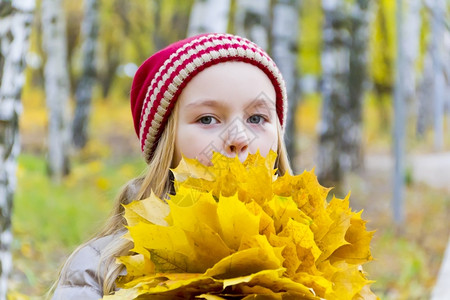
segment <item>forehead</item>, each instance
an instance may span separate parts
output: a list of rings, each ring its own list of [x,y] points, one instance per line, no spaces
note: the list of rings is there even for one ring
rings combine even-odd
[[[268,76],[260,69],[252,64],[241,62],[224,62],[209,67],[203,70],[190,80],[181,93],[179,99],[181,105],[191,105],[200,100],[228,101],[245,101],[247,105],[274,105],[276,97],[275,90]]]

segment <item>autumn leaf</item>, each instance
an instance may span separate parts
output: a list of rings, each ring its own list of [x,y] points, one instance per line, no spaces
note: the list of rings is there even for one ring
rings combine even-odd
[[[259,230],[260,218],[252,214],[247,208],[244,203],[239,200],[236,195],[233,197],[221,197],[218,203],[217,213],[222,231],[223,239],[228,246],[233,249],[238,249],[243,236],[250,235],[250,236],[259,234]]]
[[[249,156],[242,164],[237,157],[230,158],[217,153],[213,153],[212,166],[205,166],[192,159],[183,158],[178,167],[172,170],[175,178],[174,187],[177,192],[166,201],[160,200],[153,193],[149,198],[125,205],[125,216],[128,226],[127,238],[133,241],[134,247],[127,256],[120,257],[117,261],[125,266],[127,273],[117,279],[117,286],[121,288],[115,295],[105,296],[104,299],[178,299],[193,298],[214,300],[235,298],[248,299],[377,299],[369,287],[372,282],[365,277],[361,265],[371,260],[370,243],[373,233],[366,230],[366,222],[361,217],[361,212],[353,212],[349,206],[349,195],[344,199],[333,198],[329,204],[326,199],[330,189],[320,186],[313,171],[306,171],[299,175],[276,176],[274,168],[276,154],[271,151],[265,159],[259,153]]]
[[[372,260],[370,249],[370,242],[373,236],[374,231],[366,232],[366,221],[362,220],[361,217],[362,211],[353,215],[350,221],[350,226],[346,232],[345,239],[348,243],[347,245],[343,245],[334,252],[332,260],[344,260],[349,263],[356,264],[361,264],[368,261]]]
[[[320,258],[320,262],[328,258],[335,250],[344,245],[349,244],[345,239],[346,233],[350,226],[351,219],[352,215],[351,211],[348,206],[349,203],[347,198],[343,200],[333,197],[333,198],[327,208],[327,212],[329,216],[333,221],[328,228],[322,239],[317,242],[323,253]]]
[[[151,258],[145,256],[141,254],[135,254],[137,255],[124,256],[117,258],[117,262],[124,265],[127,270],[127,275],[121,278],[121,282],[117,282],[120,287],[127,288],[131,286],[126,284],[137,278],[143,277],[149,274],[155,273],[155,267],[154,263],[149,259]]]

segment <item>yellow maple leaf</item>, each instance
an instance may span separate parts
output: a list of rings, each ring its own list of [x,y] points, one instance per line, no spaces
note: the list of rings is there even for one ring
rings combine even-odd
[[[340,260],[344,260],[349,263],[357,264],[361,264],[368,261],[372,260],[370,249],[370,242],[373,236],[374,231],[366,231],[366,221],[362,220],[361,217],[362,211],[358,213],[353,215],[350,221],[350,226],[346,232],[345,239],[349,244],[342,246],[335,251],[330,259],[333,261]]]
[[[160,199],[153,193],[151,193],[151,196],[144,201],[136,201],[124,206],[125,210],[124,216],[129,226],[133,226],[138,224],[140,222],[149,223],[166,226],[168,224],[165,220],[166,216],[168,215],[170,210],[169,206],[165,202]]]
[[[258,154],[250,155],[243,164],[237,157],[230,158],[214,152],[211,166],[205,166],[192,159],[183,158],[178,167],[173,170],[175,180],[174,185],[176,192],[166,203],[152,194],[149,198],[125,206],[125,215],[128,225],[127,238],[134,242],[134,247],[128,256],[121,257],[117,260],[127,268],[127,274],[118,278],[117,284],[122,290],[104,299],[120,299],[112,297],[170,299],[198,298],[215,300],[236,297],[246,299],[377,299],[369,287],[371,281],[367,280],[360,265],[371,260],[370,243],[373,233],[366,230],[365,221],[361,219],[361,213],[352,212],[349,206],[349,195],[344,199],[333,198],[329,203],[325,200],[330,189],[320,186],[313,171],[294,176],[287,174],[278,178],[273,170],[277,155],[271,151],[265,159]]]
[[[153,262],[149,258],[141,254],[135,254],[137,255],[124,256],[117,258],[117,262],[124,265],[127,270],[127,275],[121,278],[121,281],[118,282],[118,286],[125,288],[132,287],[133,284],[129,285],[128,283],[132,281],[137,278],[145,276],[149,274],[155,273],[155,266]],[[122,286],[122,282],[124,283]]]
[[[218,203],[217,212],[222,231],[223,238],[226,244],[232,249],[238,249],[240,245],[242,237],[245,235],[250,235],[250,236],[259,234],[259,228],[260,218],[249,211],[243,202],[242,202],[235,196],[233,197],[221,197]]]
[[[351,219],[352,215],[351,211],[348,205],[349,203],[347,198],[343,200],[333,197],[330,203],[326,209],[329,216],[333,221],[328,228],[322,239],[318,240],[317,243],[323,252],[320,258],[320,262],[328,258],[335,250],[344,245],[349,244],[345,239],[346,233],[350,226]]]

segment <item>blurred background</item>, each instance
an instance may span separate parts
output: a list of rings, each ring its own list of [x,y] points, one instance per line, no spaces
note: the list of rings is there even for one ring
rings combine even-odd
[[[77,245],[89,238],[107,217],[120,187],[145,170],[129,109],[129,93],[133,76],[138,66],[154,52],[177,40],[202,32],[230,32],[249,38],[264,48],[276,61],[286,80],[289,100],[289,114],[286,139],[295,173],[314,168],[322,185],[335,187],[331,193],[343,198],[351,190],[350,204],[355,211],[363,209],[368,228],[376,231],[372,243],[374,261],[364,266],[370,279],[376,280],[371,289],[382,299],[429,299],[437,278],[449,236],[450,192],[450,1],[446,0],[196,0],[82,0],[30,0],[14,1],[0,0],[0,231],[1,254],[0,295],[8,286],[8,299],[42,299],[57,276],[60,266]]]

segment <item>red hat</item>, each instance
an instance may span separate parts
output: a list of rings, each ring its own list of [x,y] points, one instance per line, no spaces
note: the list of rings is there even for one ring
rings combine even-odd
[[[139,68],[134,77],[131,92],[131,108],[136,132],[140,140],[141,148],[147,163],[149,163],[178,97],[186,84],[197,74],[209,66],[228,61],[241,61],[257,66],[268,76],[274,86],[276,94],[276,108],[279,121],[283,129],[286,121],[287,101],[285,84],[281,74],[274,62],[265,51],[252,42],[244,38],[229,34],[214,33],[194,36],[174,43],[156,53],[147,59]]]

